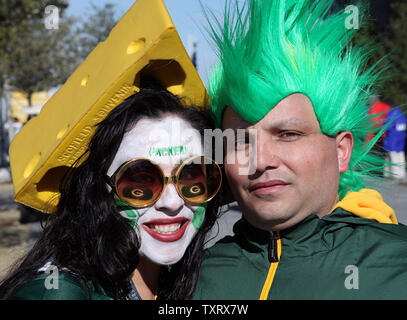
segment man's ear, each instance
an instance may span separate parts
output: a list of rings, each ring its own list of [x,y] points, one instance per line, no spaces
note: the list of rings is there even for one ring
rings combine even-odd
[[[336,147],[337,151],[338,161],[339,172],[342,173],[346,172],[349,168],[349,164],[352,153],[354,142],[353,136],[351,132],[347,131],[346,131],[339,133],[336,137]]]

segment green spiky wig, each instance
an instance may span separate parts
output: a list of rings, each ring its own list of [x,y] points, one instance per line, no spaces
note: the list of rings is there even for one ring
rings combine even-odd
[[[237,1],[232,4],[227,1],[223,23],[215,19],[215,23],[210,24],[210,34],[216,44],[220,61],[214,70],[209,83],[209,93],[211,100],[211,109],[217,126],[221,127],[222,115],[226,106],[230,107],[249,123],[255,123],[262,119],[279,101],[293,93],[302,93],[311,100],[323,133],[332,136],[342,131],[350,131],[354,137],[354,147],[348,171],[340,175],[339,197],[343,198],[350,190],[356,191],[365,186],[362,178],[372,176],[371,172],[383,167],[383,161],[368,152],[377,140],[378,136],[367,146],[364,142],[366,135],[374,130],[367,114],[369,97],[372,84],[376,82],[380,73],[373,67],[364,72],[363,68],[370,55],[368,51],[362,48],[351,47],[349,43],[356,29],[347,29],[345,23],[349,15],[343,11],[333,14],[328,14],[333,1],[325,0],[246,0],[246,4],[240,8]]]

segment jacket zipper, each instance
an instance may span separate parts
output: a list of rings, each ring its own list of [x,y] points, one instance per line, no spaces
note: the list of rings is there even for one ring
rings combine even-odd
[[[278,254],[277,245],[277,241],[278,237],[277,232],[270,231],[270,237],[268,245],[268,259],[270,263],[277,262],[279,261]]]
[[[268,259],[270,263],[270,267],[264,284],[259,298],[261,300],[267,300],[269,296],[269,292],[278,266],[279,260],[281,253],[281,240],[279,237],[279,232],[270,232],[270,236],[268,244]]]

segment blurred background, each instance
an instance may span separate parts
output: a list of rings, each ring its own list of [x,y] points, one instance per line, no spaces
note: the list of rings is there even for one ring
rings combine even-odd
[[[66,80],[75,69],[101,41],[105,40],[122,15],[132,6],[135,0],[0,0],[0,279],[14,261],[31,247],[41,232],[41,220],[47,219],[47,215],[14,202],[14,195],[8,155],[8,149],[11,141],[25,123],[40,113],[42,107]],[[373,46],[373,56],[368,65],[391,63],[383,74],[386,79],[377,91],[368,108],[371,113],[389,110],[398,106],[402,111],[406,113],[407,95],[407,0],[366,0],[367,15],[357,28],[354,43],[359,44],[367,43]],[[224,6],[224,0],[164,0],[164,1],[187,51],[206,86],[210,70],[216,61],[216,56],[205,36],[206,19],[203,14],[200,2],[217,16],[221,17]],[[400,222],[407,224],[407,187],[404,166],[403,172],[393,175],[388,183],[368,184],[382,192],[386,202],[393,207]],[[232,224],[241,216],[237,205],[232,203],[213,231],[209,246],[226,234],[232,233]],[[353,1],[335,0],[334,9],[343,9]],[[383,141],[378,141],[377,150],[383,151]],[[405,156],[405,123],[402,149]]]

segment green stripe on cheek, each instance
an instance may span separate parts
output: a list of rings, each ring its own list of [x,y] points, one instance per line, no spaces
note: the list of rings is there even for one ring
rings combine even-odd
[[[201,205],[195,210],[194,215],[192,220],[192,224],[197,231],[201,226],[203,222],[206,209],[206,205]]]
[[[132,210],[128,210],[128,209],[126,210],[122,210],[121,213],[122,216],[126,215],[127,218],[131,226],[135,229],[138,227],[138,220],[140,216],[140,214],[137,209]]]
[[[116,204],[118,207],[122,216],[127,217],[131,226],[134,228],[137,228],[137,222],[140,216],[140,215],[139,211],[135,208],[129,206],[126,202],[122,201],[119,199],[115,199]]]

